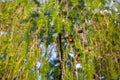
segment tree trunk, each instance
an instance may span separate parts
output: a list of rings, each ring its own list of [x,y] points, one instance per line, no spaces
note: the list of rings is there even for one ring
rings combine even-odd
[[[60,32],[58,35],[58,51],[59,51],[58,55],[60,63],[60,67],[59,65],[61,72],[60,73],[59,80],[64,80],[64,57],[63,52],[61,38],[62,40],[61,36],[62,38],[62,34]]]

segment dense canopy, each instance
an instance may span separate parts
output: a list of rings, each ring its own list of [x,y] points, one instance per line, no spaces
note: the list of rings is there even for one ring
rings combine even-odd
[[[119,80],[120,78],[120,0],[0,0],[0,80],[94,80]]]

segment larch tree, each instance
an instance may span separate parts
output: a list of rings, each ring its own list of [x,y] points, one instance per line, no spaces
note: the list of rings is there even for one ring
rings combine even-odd
[[[120,20],[120,4],[119,0],[62,0],[1,0],[0,3],[0,79],[3,80],[94,80],[119,80],[120,78]]]

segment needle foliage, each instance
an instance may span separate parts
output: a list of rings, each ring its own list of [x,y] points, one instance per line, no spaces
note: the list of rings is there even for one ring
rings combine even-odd
[[[99,80],[120,80],[120,6],[117,1],[109,0],[51,0],[1,0],[0,3],[0,80],[94,80],[92,79]]]

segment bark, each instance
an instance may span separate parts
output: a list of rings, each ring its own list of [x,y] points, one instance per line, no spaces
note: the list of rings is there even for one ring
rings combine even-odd
[[[59,54],[58,55],[60,63],[60,67],[59,65],[61,72],[60,73],[59,80],[64,80],[64,56],[62,46],[62,40],[61,42],[62,38],[61,39],[62,35],[60,32],[58,35],[58,43],[59,49],[58,47]]]

